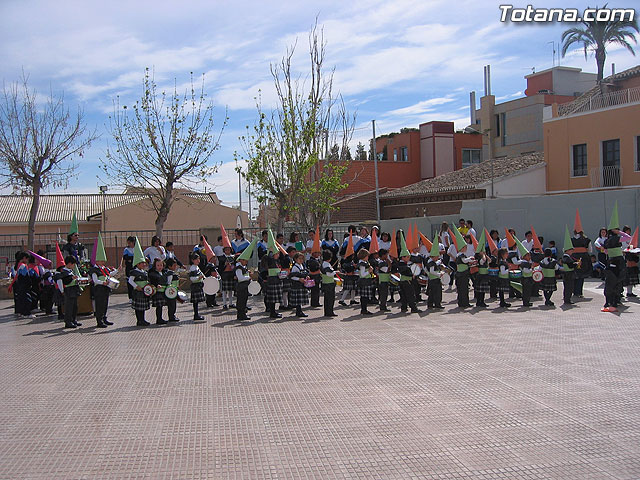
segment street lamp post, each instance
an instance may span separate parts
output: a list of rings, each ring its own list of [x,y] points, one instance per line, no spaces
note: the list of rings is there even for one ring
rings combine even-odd
[[[106,203],[106,199],[105,195],[108,190],[108,186],[104,185],[99,187],[102,197],[102,204],[101,225],[101,231],[103,231],[104,233],[105,227],[105,217]]]

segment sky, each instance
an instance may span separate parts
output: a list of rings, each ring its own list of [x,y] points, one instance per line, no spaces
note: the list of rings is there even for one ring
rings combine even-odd
[[[326,39],[326,67],[335,67],[334,89],[342,94],[349,110],[358,114],[353,142],[371,139],[371,120],[375,118],[377,135],[435,120],[454,122],[457,129],[469,124],[469,91],[477,91],[478,102],[483,93],[483,65],[491,64],[492,91],[498,102],[523,96],[526,74],[552,67],[554,60],[552,42],[557,42],[569,24],[526,25],[500,22],[500,2],[457,0],[368,0],[308,2],[292,1],[143,0],[107,2],[4,0],[0,1],[0,76],[6,85],[20,79],[23,71],[29,78],[29,85],[42,94],[63,94],[69,108],[82,107],[88,127],[101,135],[78,161],[77,175],[65,190],[78,193],[98,192],[98,185],[109,184],[98,169],[110,137],[106,127],[117,96],[124,105],[140,98],[145,67],[152,68],[159,86],[182,85],[189,83],[190,72],[204,76],[207,95],[214,103],[219,127],[226,109],[229,119],[213,160],[221,165],[216,174],[196,187],[216,192],[225,205],[238,205],[238,181],[233,152],[242,150],[238,138],[256,119],[255,99],[260,91],[264,106],[272,106],[275,98],[269,65],[280,60],[287,48],[298,41],[294,67],[303,77],[308,70],[307,35],[317,18]],[[618,72],[638,64],[640,60],[621,48],[610,47],[604,74],[609,74],[614,61]],[[595,60],[591,54],[586,61],[582,49],[574,49],[559,63],[595,73]],[[588,2],[545,2],[534,6],[587,8]],[[633,2],[609,1],[609,7],[631,7]],[[243,193],[243,209],[248,209],[247,194]]]

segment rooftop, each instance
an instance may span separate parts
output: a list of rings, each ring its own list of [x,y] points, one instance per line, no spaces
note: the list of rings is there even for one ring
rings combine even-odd
[[[146,196],[142,194],[124,194],[52,194],[40,195],[40,203],[36,219],[36,223],[70,223],[75,212],[79,222],[88,221],[88,218],[101,214],[103,207],[103,199],[105,211],[144,200]],[[0,195],[0,223],[11,224],[27,223],[32,202],[32,196],[10,195]],[[180,192],[185,196],[190,198],[213,203],[220,203],[215,194],[192,192]]]
[[[382,198],[392,198],[404,196],[410,196],[434,193],[450,192],[468,190],[476,190],[492,179],[492,169],[491,165],[493,162],[493,180],[514,174],[544,163],[544,153],[537,152],[517,156],[497,158],[492,161],[485,161],[460,170],[453,171],[433,178],[424,180],[410,185],[392,190],[380,196]]]

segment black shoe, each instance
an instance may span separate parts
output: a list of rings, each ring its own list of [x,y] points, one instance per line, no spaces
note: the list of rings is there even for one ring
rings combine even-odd
[[[65,324],[64,328],[66,329],[77,328],[75,324]]]
[[[282,314],[275,312],[271,312],[269,316],[271,318],[282,318]]]
[[[248,307],[247,305],[246,310],[247,311],[253,310],[252,309],[252,307]]]
[[[317,308],[323,306],[320,304],[311,304],[311,308]]]
[[[75,323],[76,327],[78,327],[82,326],[82,323],[76,321]]]
[[[534,305],[531,303],[523,303],[523,307],[530,307]]]
[[[385,307],[384,308],[380,308],[380,312],[388,312],[391,310]]]
[[[484,303],[477,303],[476,306],[476,308],[484,308],[488,307],[488,305]]]
[[[440,305],[436,306],[434,308],[438,309],[442,309],[446,308]]]
[[[236,305],[234,304],[232,304],[228,307],[231,308],[236,308]]]
[[[156,325],[164,325],[168,323],[166,320],[162,319],[156,321]]]
[[[500,303],[499,307],[506,308],[511,307],[511,304],[506,302]]]
[[[199,315],[198,316],[194,316],[193,320],[196,321],[201,321],[205,319],[203,316]]]
[[[169,319],[168,322],[178,322],[180,321],[176,316],[175,318]]]
[[[469,308],[472,306],[469,304],[462,304],[460,305],[459,303],[458,307],[461,308]]]
[[[150,324],[149,322],[145,321],[140,321],[142,322],[137,322],[136,326],[149,326]]]
[[[638,297],[637,296],[637,295],[633,293],[629,293],[625,296],[628,298]],[[578,296],[581,297],[583,296]]]
[[[280,305],[278,309],[278,310],[283,311],[287,311],[292,309],[292,307],[286,306],[287,307]]]
[[[335,313],[331,313],[327,315],[324,316],[327,317],[336,317],[339,315]]]
[[[300,313],[296,313],[296,317],[303,318],[309,317],[308,316],[308,315],[302,312],[298,312]]]
[[[107,324],[102,322],[98,322],[96,326],[96,328],[107,328],[108,326]]]
[[[360,315],[372,315],[373,313],[367,310],[359,312],[362,314]]]
[[[551,306],[555,306],[555,303],[552,301],[548,301],[544,303],[546,304],[544,305]]]
[[[347,302],[345,302],[341,300],[337,302],[339,303],[337,304],[344,306],[348,305],[345,303]]]
[[[107,318],[103,318],[103,323],[107,325],[114,325],[114,323],[107,320]]]
[[[421,313],[421,310],[417,309],[411,309],[411,312],[409,313]]]
[[[351,300],[349,304],[352,305],[356,305],[360,303],[356,300]]]
[[[228,310],[229,307],[225,305],[224,305],[222,309],[224,310]]]
[[[241,316],[238,316],[237,319],[239,321],[243,321],[250,320],[250,317],[249,317],[245,315]]]
[[[566,305],[574,305],[574,302],[568,301],[564,301],[563,304]]]
[[[409,310],[406,308],[401,308],[401,310],[399,310],[403,313],[405,313]]]

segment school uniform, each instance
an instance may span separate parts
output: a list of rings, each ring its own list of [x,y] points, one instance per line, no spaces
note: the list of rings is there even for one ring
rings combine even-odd
[[[251,279],[247,267],[238,262],[235,267],[235,278],[237,282],[237,320],[248,320],[247,311],[247,304],[249,295],[248,288]]]
[[[607,237],[604,246],[607,250],[609,265],[615,265],[615,267],[608,270],[616,273],[616,285],[615,289],[617,292],[617,303],[619,303],[622,297],[624,280],[626,276],[626,262],[624,258],[622,249],[623,247],[620,235],[614,234]]]
[[[604,279],[604,271],[608,265],[608,257],[605,249],[604,244],[608,237],[598,237],[594,242],[594,246],[596,247],[597,253],[597,258],[598,262],[602,265],[603,273],[602,275]]]
[[[135,287],[144,287],[148,282],[148,272],[136,267],[132,269],[128,278],[128,284],[134,288],[131,306],[136,312],[137,326],[148,325],[144,318],[145,311],[149,309],[151,302],[149,297],[145,295],[143,291],[136,290]]]
[[[303,264],[293,263],[289,277],[291,281],[291,289],[289,292],[289,304],[296,308],[296,315],[299,316],[307,316],[302,313],[302,306],[309,304],[309,292],[300,279],[304,279],[310,275]]]
[[[273,318],[277,317],[275,310],[275,304],[282,304],[282,282],[279,276],[281,271],[278,263],[271,252],[268,253],[267,268],[268,266],[265,299],[265,303]]]
[[[375,264],[375,271],[378,277],[378,285],[379,301],[380,311],[388,311],[387,305],[387,301],[390,283],[390,266],[391,262],[380,259],[376,259]]]
[[[71,269],[64,267],[61,272],[60,280],[64,286],[64,314],[65,328],[74,328],[78,326],[77,317],[77,312],[78,308],[77,304],[77,300],[81,293],[81,290],[77,283],[74,273]]]
[[[371,267],[369,263],[361,259],[358,263],[358,292],[360,296],[361,309],[361,313],[367,313],[367,305],[372,303],[374,295],[375,287],[372,275],[369,271]]]
[[[637,285],[639,282],[639,271],[638,262],[640,261],[640,257],[637,253],[625,252],[624,256],[626,263],[626,273],[625,278],[623,283],[625,287]]]
[[[473,260],[471,257],[467,257],[463,249],[456,257],[456,271],[455,278],[457,294],[457,305],[461,308],[466,308],[471,306],[469,302],[469,280],[470,276],[468,264]]]
[[[48,315],[52,314],[53,310],[54,300],[54,296],[56,288],[54,284],[54,275],[52,271],[45,269],[43,274],[41,278],[41,283],[40,306],[43,311]]]
[[[156,324],[163,324],[167,322],[162,319],[162,307],[167,305],[167,298],[165,294],[166,287],[170,285],[171,281],[171,272],[168,270],[164,270],[159,272],[155,269],[151,269],[148,274],[149,282],[156,287],[156,293],[151,298],[152,304],[156,309]]]
[[[411,310],[411,313],[418,313],[414,292],[411,282],[413,279],[413,274],[409,265],[401,259],[398,263],[398,272],[400,275],[400,287],[401,307],[401,311],[406,312],[408,306]]]
[[[278,260],[280,267],[281,271],[285,271],[287,274],[287,276],[281,279],[282,285],[282,304],[280,308],[284,310],[288,308],[289,303],[289,293],[291,289],[291,281],[289,277],[290,272],[292,267],[292,260],[289,255],[281,254]]]
[[[565,253],[562,258],[563,276],[563,299],[565,304],[571,304],[571,298],[573,294],[576,274],[575,270],[577,267],[577,263],[573,257],[569,254]]]
[[[314,280],[315,285],[309,289],[310,293],[311,302],[311,307],[320,307],[320,287],[322,279],[322,275],[320,271],[320,262],[318,258],[310,257],[306,262],[309,273],[310,278]]]
[[[389,294],[388,301],[390,302],[394,302],[394,293],[400,293],[400,285],[389,282],[388,290]],[[391,261],[390,274],[398,274],[398,269],[399,261],[400,260],[396,259]]]
[[[518,261],[518,265],[522,272],[521,284],[522,286],[522,296],[523,306],[532,306],[531,301],[531,296],[534,282],[532,277],[533,271],[533,266],[532,262],[523,259]]]
[[[476,256],[478,271],[475,275],[474,290],[474,295],[476,302],[476,306],[485,307],[487,306],[485,302],[485,295],[490,293],[489,278],[488,272],[489,260],[486,256],[482,257],[481,254],[476,254]]]
[[[575,272],[573,294],[579,297],[583,296],[584,279],[588,277],[592,274],[592,266],[589,252],[591,240],[587,237],[583,235],[579,235],[579,236],[571,238],[573,248],[572,256],[576,261],[581,259],[581,264],[579,268],[576,265]]]
[[[235,261],[233,255],[225,255],[224,260],[224,264],[221,266],[222,270],[220,273],[222,278],[221,285],[221,292],[233,292],[235,284],[235,280],[234,269]]]
[[[427,262],[426,267],[428,278],[428,285],[427,290],[428,300],[427,302],[428,308],[433,308],[442,309],[442,285],[440,273],[441,271],[440,267],[444,265],[441,259],[436,260],[430,257]]]
[[[130,274],[134,267],[133,265],[134,251],[134,247],[126,247],[123,252],[123,256],[125,269],[125,276],[128,278]],[[127,283],[128,298],[132,301],[133,297],[134,288],[128,281]]]
[[[205,266],[203,273],[206,277],[214,277],[218,276],[217,271],[217,266],[212,263],[208,262]],[[216,298],[216,294],[210,295],[205,294],[205,298],[207,307],[212,307],[217,306]]]
[[[30,290],[31,310],[37,309],[39,304],[41,291],[41,271],[38,265],[30,264],[28,268],[30,283]]]
[[[112,270],[105,266],[94,265],[90,270],[90,274],[93,283],[94,309],[94,315],[99,327],[106,326],[110,324],[107,319],[107,314],[111,290],[108,286],[103,284],[108,278],[118,273],[117,270]]]
[[[245,239],[243,238],[239,240],[238,239],[234,239],[231,243],[232,249],[234,253],[234,254],[238,254],[242,252],[248,247],[250,243]]]
[[[332,254],[331,264],[335,266],[337,261],[338,255],[340,248],[340,244],[335,240],[323,240],[321,244],[321,250],[329,250]]]
[[[410,255],[409,263],[413,273],[414,273],[412,282],[411,283],[414,290],[414,295],[416,299],[416,303],[422,301],[421,296],[421,286],[418,280],[418,276],[422,273],[423,265],[423,261],[422,257],[418,254],[415,253]]]
[[[64,320],[64,286],[61,280],[61,270],[57,269],[53,275],[53,279],[55,290],[53,296],[53,301],[57,308],[57,316],[58,320]]]
[[[206,300],[205,295],[203,289],[203,274],[198,265],[191,265],[188,271],[189,278],[191,283],[190,292],[190,300],[192,304],[197,304]]]
[[[358,277],[356,274],[356,267],[354,263],[350,260],[345,259],[342,264],[343,278],[343,291],[350,292],[357,291],[357,287]]]
[[[335,290],[336,286],[335,281],[335,271],[329,261],[323,261],[323,262],[320,268],[321,274],[321,281],[323,296],[324,316],[334,316]]]
[[[14,279],[11,286],[14,296],[15,313],[20,315],[27,316],[31,314],[32,305],[31,292],[31,277],[30,279],[28,268],[26,264],[20,264],[14,274]]]
[[[500,306],[508,306],[505,300],[505,295],[508,295],[510,291],[509,263],[508,264],[507,260],[502,259],[498,261],[499,274],[498,272],[498,283],[497,288],[500,299]]]
[[[177,303],[177,298],[169,299],[171,298],[166,298],[166,303],[168,311],[168,322],[177,322],[180,320],[176,317]],[[171,286],[177,289],[179,288],[179,276],[176,272],[172,270],[168,270],[167,274],[168,274],[169,281]]]
[[[544,295],[546,305],[553,305],[550,299],[553,291],[557,290],[557,285],[555,273],[558,268],[557,260],[552,257],[546,257],[541,260],[540,264],[542,268],[543,275],[542,288]]]

